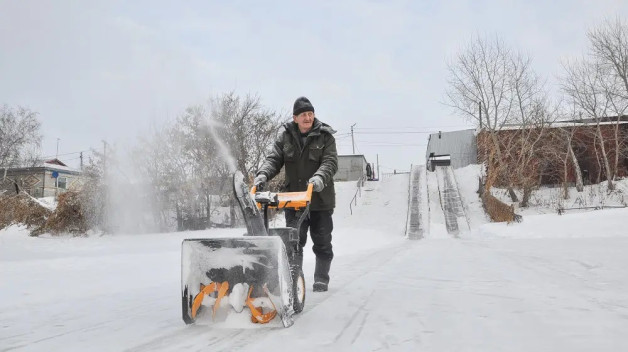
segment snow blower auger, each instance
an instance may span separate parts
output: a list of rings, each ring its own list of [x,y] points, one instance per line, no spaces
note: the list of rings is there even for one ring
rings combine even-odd
[[[299,245],[299,235],[297,230],[308,215],[312,192],[312,184],[303,192],[275,193],[258,191],[255,186],[249,192],[242,173],[238,172],[233,177],[234,192],[240,206],[248,233],[240,237],[196,239],[185,239],[182,244],[182,316],[186,324],[211,322],[224,324],[231,327],[254,323],[264,324],[279,320],[284,327],[293,325],[293,314],[302,312],[305,301],[305,282],[302,269],[302,251]],[[268,228],[268,208],[286,209],[295,209],[300,216],[295,228]]]

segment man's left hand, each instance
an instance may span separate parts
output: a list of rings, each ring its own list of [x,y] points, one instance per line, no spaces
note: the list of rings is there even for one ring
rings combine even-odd
[[[308,183],[312,183],[313,185],[313,191],[316,192],[321,192],[324,188],[325,187],[323,179],[319,176],[317,175],[309,179]]]

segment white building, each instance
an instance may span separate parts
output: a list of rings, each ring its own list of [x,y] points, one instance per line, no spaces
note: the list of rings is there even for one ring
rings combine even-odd
[[[477,163],[477,147],[475,131],[474,129],[446,132],[441,132],[430,134],[426,151],[426,166],[429,170],[433,170],[433,166],[440,165],[450,165],[455,169],[464,167],[468,165]]]
[[[366,180],[366,173],[367,161],[364,155],[338,155],[338,170],[334,177],[334,181],[357,181],[360,177],[364,177]]]

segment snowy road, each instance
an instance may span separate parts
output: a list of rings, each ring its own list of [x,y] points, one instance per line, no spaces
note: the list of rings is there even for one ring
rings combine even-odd
[[[347,207],[355,189],[352,183],[338,185],[338,208],[335,215],[334,243],[336,255],[332,269],[332,280],[329,293],[307,292],[306,308],[290,329],[212,329],[206,326],[185,326],[180,317],[180,241],[188,235],[207,236],[216,232],[158,235],[111,236],[96,238],[35,239],[14,228],[0,232],[0,351],[253,351],[257,350],[426,351],[621,351],[628,350],[628,271],[628,236],[619,231],[628,212],[621,210],[598,211],[595,219],[589,214],[547,215],[513,226],[490,224],[473,233],[462,233],[460,239],[438,237],[412,241],[404,240],[408,182],[407,175],[402,175],[367,184],[352,217]],[[306,279],[312,277],[313,257],[308,249],[305,261]],[[582,230],[578,238],[568,238],[573,232],[566,223]],[[221,231],[219,235],[239,235],[241,230]],[[537,238],[520,238],[530,232]]]

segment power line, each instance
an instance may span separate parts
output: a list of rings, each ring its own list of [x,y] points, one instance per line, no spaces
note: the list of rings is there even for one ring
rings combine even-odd
[[[374,148],[381,147],[424,147],[427,145],[417,144],[361,144],[362,146],[369,147],[376,147]],[[342,147],[350,147],[349,145],[343,144]],[[356,149],[358,149],[357,146]]]
[[[428,144],[414,143],[388,143],[384,142],[378,143],[379,142],[375,142],[373,143],[362,143],[362,145],[379,146],[407,146],[426,147],[427,145]]]
[[[60,156],[64,156],[68,155],[79,154],[83,152],[87,152],[90,150],[82,150],[84,151],[80,151],[67,153],[55,155],[43,156],[41,156],[42,159],[53,158]]]
[[[433,129],[452,128],[465,127],[471,129],[472,127],[473,126],[465,125],[452,125],[430,126],[418,126],[414,125],[416,126],[396,126],[390,127],[392,126],[378,127],[359,127],[355,129],[375,129],[379,130],[392,129]]]
[[[437,133],[437,131],[383,131],[379,132],[354,132],[357,134],[428,134]]]

